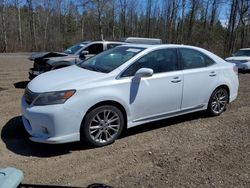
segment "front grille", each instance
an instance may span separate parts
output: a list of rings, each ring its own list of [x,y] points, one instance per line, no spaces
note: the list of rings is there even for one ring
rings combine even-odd
[[[45,71],[43,72],[49,71],[53,68],[52,67],[51,65],[46,63],[46,61],[35,61],[33,65],[34,70],[37,71]]]
[[[29,106],[32,102],[33,102],[38,95],[37,93],[34,93],[27,88],[25,90],[24,96],[25,100]]]

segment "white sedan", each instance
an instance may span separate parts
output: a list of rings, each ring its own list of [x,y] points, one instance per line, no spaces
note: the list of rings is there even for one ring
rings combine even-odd
[[[232,57],[229,57],[225,59],[228,62],[233,63],[237,66],[240,71],[246,71],[250,70],[250,48],[245,48],[241,49],[235,53],[234,53]]]
[[[237,68],[212,53],[200,48],[182,45],[124,45],[104,52],[89,59],[80,64],[52,71],[38,76],[28,84],[22,102],[23,123],[32,141],[52,144],[78,141],[83,139],[95,146],[103,146],[114,142],[125,129],[149,122],[202,110],[206,110],[212,115],[219,115],[226,110],[227,104],[236,98],[239,86]]]

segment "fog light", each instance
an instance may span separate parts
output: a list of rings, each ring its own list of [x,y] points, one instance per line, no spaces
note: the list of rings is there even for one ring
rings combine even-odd
[[[42,132],[45,134],[49,134],[49,132],[47,128],[46,127],[42,127]]]

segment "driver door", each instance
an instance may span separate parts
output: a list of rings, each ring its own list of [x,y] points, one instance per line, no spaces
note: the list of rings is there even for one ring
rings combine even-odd
[[[96,43],[91,45],[90,45],[83,49],[80,53],[80,55],[82,51],[88,51],[88,54],[83,56],[86,58],[85,59],[87,59],[97,54],[102,52],[104,49],[103,44],[101,43]],[[84,60],[84,58],[80,59],[82,58],[77,58],[76,60],[76,64],[77,63],[83,62],[81,61]]]
[[[127,88],[130,92],[128,98],[130,106],[132,122],[136,122],[152,120],[162,118],[165,116],[167,117],[170,113],[175,113],[180,111],[181,105],[182,96],[183,80],[183,73],[179,68],[177,62],[177,54],[176,49],[166,49],[162,49],[151,52],[132,64],[130,67],[128,67],[122,75],[123,81],[126,80]],[[141,68],[148,68],[153,69],[154,73],[151,77],[145,77],[138,80],[134,76],[137,70]]]

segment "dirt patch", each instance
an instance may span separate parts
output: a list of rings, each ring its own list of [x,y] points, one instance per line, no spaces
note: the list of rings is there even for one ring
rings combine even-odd
[[[196,113],[140,126],[129,130],[118,140],[114,144],[101,148],[91,148],[87,145],[80,143],[76,143],[57,145],[38,144],[30,142],[23,128],[21,117],[20,100],[28,81],[28,71],[33,63],[27,59],[27,55],[20,54],[0,55],[0,87],[1,94],[0,103],[0,130],[1,134],[0,147],[0,168],[10,166],[16,167],[22,170],[25,176],[24,183],[39,185],[52,185],[85,187],[94,182],[105,183],[115,187],[215,187],[250,187],[250,86],[250,73],[239,74],[240,82],[239,96],[236,101],[231,104],[225,113],[218,117],[207,117],[202,113]]]

